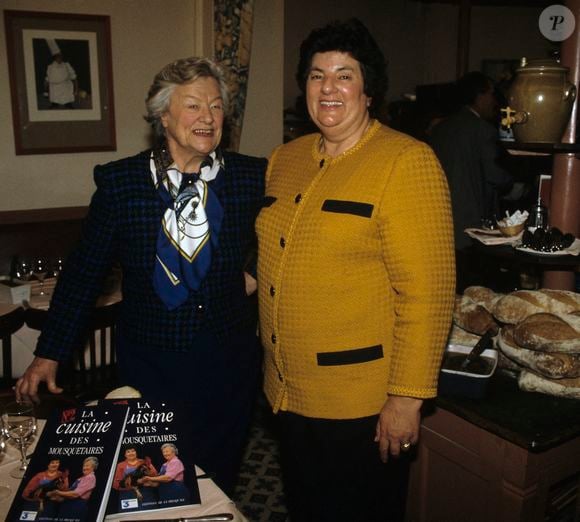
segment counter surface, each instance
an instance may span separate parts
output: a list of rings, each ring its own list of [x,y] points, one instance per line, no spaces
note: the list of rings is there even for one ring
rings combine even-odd
[[[544,451],[576,437],[580,436],[580,400],[560,398],[547,395],[519,390],[516,379],[498,373],[491,378],[485,399],[473,399],[451,396],[440,396],[434,402],[437,407],[444,409],[490,432],[532,452]]]

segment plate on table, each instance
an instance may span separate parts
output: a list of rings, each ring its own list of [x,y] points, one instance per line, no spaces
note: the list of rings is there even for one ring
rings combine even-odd
[[[580,239],[575,239],[574,243],[566,249],[556,251],[552,252],[545,252],[532,249],[528,247],[519,246],[515,247],[516,250],[538,256],[552,257],[555,256],[579,255],[580,251]]]

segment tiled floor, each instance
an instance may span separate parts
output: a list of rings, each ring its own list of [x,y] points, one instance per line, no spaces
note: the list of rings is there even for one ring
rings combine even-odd
[[[278,447],[273,429],[271,415],[264,400],[261,397],[258,403],[238,482],[233,497],[238,507],[250,522],[283,522],[287,519],[280,468],[278,458]]]

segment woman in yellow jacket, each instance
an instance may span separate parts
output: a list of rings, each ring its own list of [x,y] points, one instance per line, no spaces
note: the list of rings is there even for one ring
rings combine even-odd
[[[408,450],[418,439],[422,400],[436,395],[437,378],[452,311],[455,279],[452,224],[448,188],[439,163],[428,146],[380,124],[369,115],[382,101],[386,86],[384,57],[369,32],[357,19],[314,30],[302,45],[297,79],[306,96],[308,110],[320,133],[306,135],[275,150],[268,165],[266,199],[258,218],[260,325],[265,354],[265,393],[281,424],[281,446],[283,471],[292,521],[385,520],[387,493],[392,487],[387,457]]]

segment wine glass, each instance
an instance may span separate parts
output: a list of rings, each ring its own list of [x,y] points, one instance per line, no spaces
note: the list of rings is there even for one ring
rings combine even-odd
[[[30,281],[33,271],[32,265],[29,260],[24,259],[20,259],[16,264],[15,271],[15,275],[17,279],[24,281]]]
[[[31,402],[25,401],[18,401],[10,403],[6,406],[2,415],[2,428],[3,434],[17,443],[19,447],[21,455],[21,461],[18,467],[13,470],[10,474],[13,478],[22,478],[27,468],[28,464],[26,452],[27,443],[36,431],[36,420],[34,412],[34,406]]]
[[[10,486],[5,484],[0,484],[0,502],[6,501],[10,498],[12,494]],[[0,453],[5,453],[6,449],[6,438],[3,430],[0,429]]]
[[[44,280],[48,272],[48,265],[47,261],[43,258],[36,258],[33,263],[33,275],[39,280],[40,284],[40,290],[39,295],[43,296],[49,293],[44,291]]]

